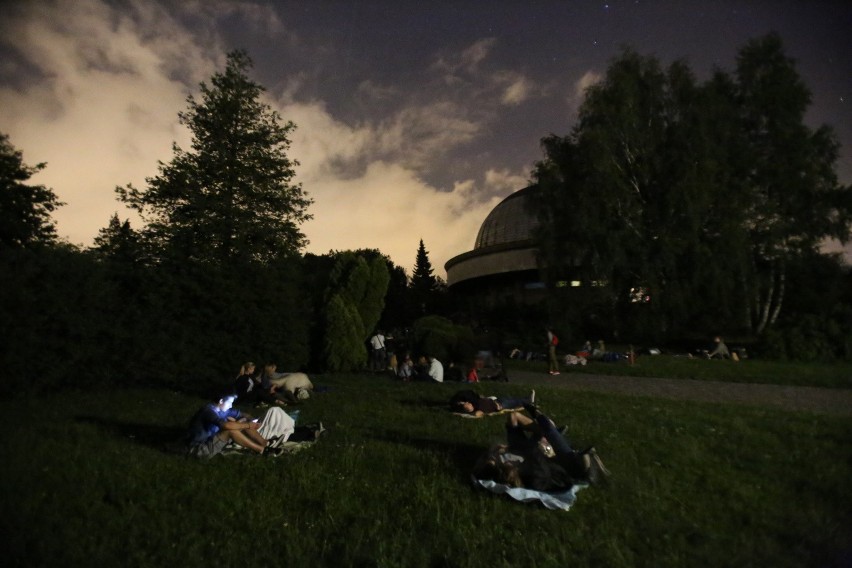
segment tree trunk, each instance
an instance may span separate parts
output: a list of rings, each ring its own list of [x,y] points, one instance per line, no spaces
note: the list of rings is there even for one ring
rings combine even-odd
[[[757,322],[756,331],[758,335],[762,334],[768,320],[771,306],[775,291],[775,268],[773,263],[769,273],[768,284],[764,299],[763,298],[759,307],[759,321]]]
[[[782,263],[778,276],[779,283],[778,284],[778,291],[776,297],[775,303],[769,322],[768,322],[770,326],[775,324],[781,309],[784,300],[786,277],[786,266]]]

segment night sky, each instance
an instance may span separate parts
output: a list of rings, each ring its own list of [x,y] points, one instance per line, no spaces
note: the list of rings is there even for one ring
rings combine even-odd
[[[300,161],[297,178],[315,201],[310,211],[316,218],[303,226],[313,253],[364,247],[380,249],[410,272],[421,237],[439,277],[446,259],[471,249],[478,229],[490,209],[512,192],[527,185],[534,162],[542,157],[538,141],[549,133],[568,134],[586,86],[598,79],[624,46],[659,58],[664,66],[683,58],[702,81],[716,68],[733,71],[737,52],[748,40],[776,30],[814,96],[807,123],[832,125],[843,145],[837,171],[842,183],[852,183],[852,40],[852,2],[758,1],[472,1],[340,1],[246,2],[206,0],[194,2],[46,1],[3,2],[0,11],[0,128],[30,163],[47,162],[47,168],[32,181],[50,186],[67,205],[55,214],[61,236],[86,247],[115,211],[138,227],[135,217],[115,200],[114,187],[131,182],[138,187],[157,172],[157,161],[170,161],[172,141],[188,150],[190,136],[177,122],[177,112],[186,109],[185,97],[222,67],[228,50],[244,48],[256,63],[251,77],[267,88],[268,103],[297,125],[290,156]]]

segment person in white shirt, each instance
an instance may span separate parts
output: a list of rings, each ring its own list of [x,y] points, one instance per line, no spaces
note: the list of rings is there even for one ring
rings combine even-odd
[[[443,382],[444,378],[444,371],[442,363],[433,356],[428,357],[429,364],[426,375],[424,378],[428,380],[432,380],[438,382]]]
[[[386,354],[385,337],[379,329],[370,339],[370,344],[372,349],[371,354],[371,370],[377,371],[381,371],[385,369],[386,361]]]

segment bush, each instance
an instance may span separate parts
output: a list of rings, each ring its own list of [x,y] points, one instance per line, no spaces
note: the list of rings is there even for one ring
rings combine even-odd
[[[142,266],[119,264],[66,246],[33,251],[4,249],[0,255],[0,339],[0,363],[9,377],[0,387],[2,393],[115,384],[152,384],[198,386],[230,380],[244,359],[276,361],[282,369],[297,370],[308,360],[307,323],[310,319],[309,303],[301,302],[298,259],[271,265],[216,266],[196,264]]]
[[[813,362],[830,362],[838,360],[852,360],[852,354],[850,348],[852,344],[852,331],[849,324],[843,321],[849,322],[848,308],[841,307],[836,310],[835,317],[809,315],[803,316],[794,321],[790,321],[777,328],[773,328],[766,332],[759,345],[761,352],[767,357],[780,359]]]
[[[415,321],[413,327],[413,348],[416,354],[431,355],[443,362],[464,361],[471,357],[475,348],[473,331],[468,326],[455,325],[449,319],[439,316],[425,316]]]

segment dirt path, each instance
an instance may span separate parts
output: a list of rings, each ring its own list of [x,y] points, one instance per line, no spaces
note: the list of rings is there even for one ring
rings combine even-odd
[[[794,411],[801,411],[848,416],[852,416],[852,390],[811,387],[735,383],[684,379],[671,379],[566,373],[557,376],[518,370],[508,370],[511,383],[535,385],[544,385],[568,389],[611,393],[678,400],[730,403],[773,407]]]

